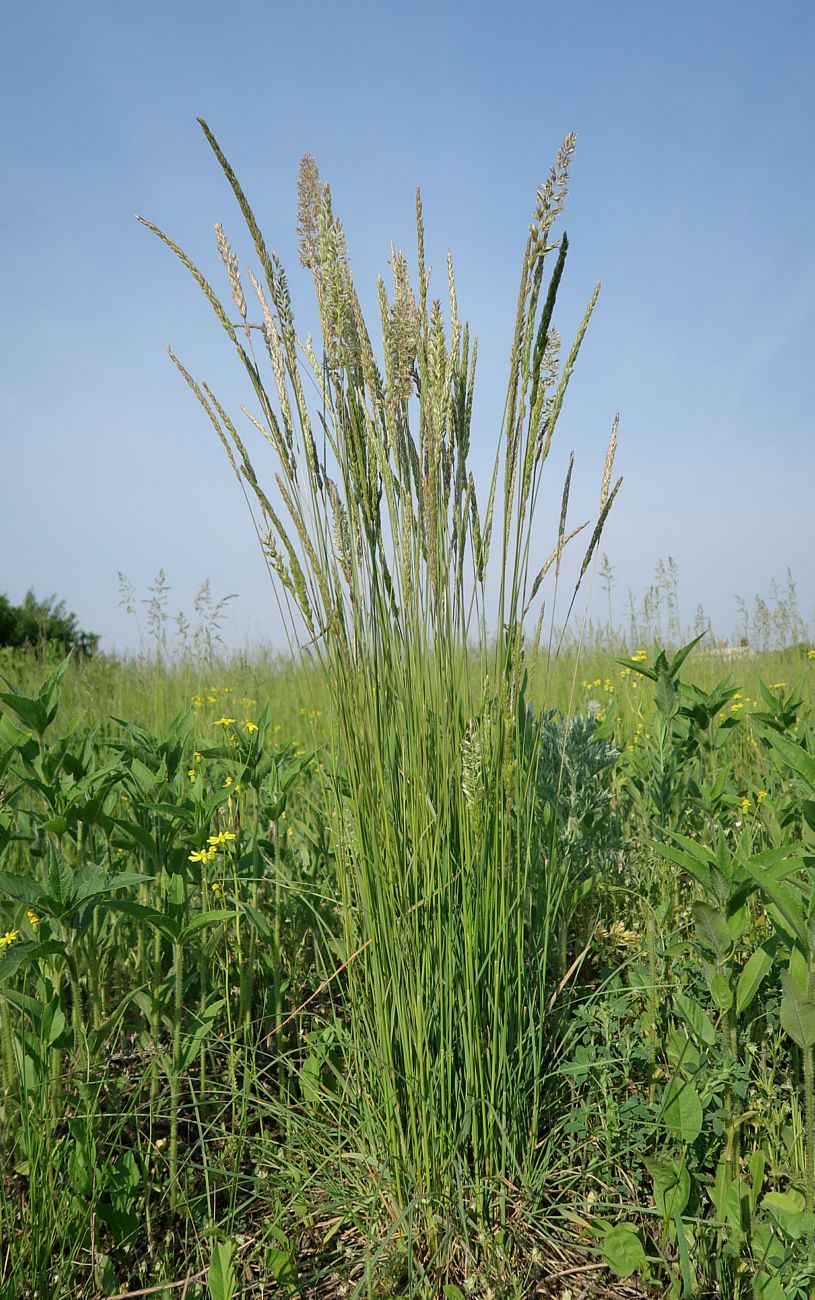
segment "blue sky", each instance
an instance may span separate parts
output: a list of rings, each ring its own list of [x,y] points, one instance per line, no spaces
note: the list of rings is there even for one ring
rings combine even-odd
[[[288,266],[301,321],[310,320],[310,284],[296,263],[296,164],[304,151],[314,152],[346,227],[357,284],[369,295],[392,240],[412,253],[414,186],[422,185],[432,264],[441,271],[448,246],[455,256],[460,309],[479,336],[480,393],[474,437],[478,466],[491,460],[502,401],[520,258],[535,191],[566,131],[579,133],[566,223],[571,245],[558,324],[570,335],[597,278],[604,285],[561,421],[548,528],[541,524],[541,555],[549,550],[559,468],[576,452],[575,514],[594,501],[611,419],[621,411],[619,469],[626,479],[603,543],[616,569],[615,610],[622,616],[626,590],[643,591],[660,556],[676,558],[685,619],[701,601],[719,628],[735,626],[735,593],[751,597],[792,566],[806,616],[815,622],[812,497],[815,463],[813,419],[815,96],[811,74],[815,10],[806,0],[773,4],[575,0],[571,5],[311,3],[57,3],[4,7],[0,44],[2,201],[0,355],[0,592],[58,592],[108,647],[134,645],[136,629],[118,604],[116,571],[125,572],[142,593],[162,565],[169,576],[172,607],[190,609],[193,591],[208,576],[216,593],[237,592],[228,628],[231,641],[282,640],[275,605],[243,503],[212,431],[165,355],[168,344],[236,409],[245,394],[227,344],[185,272],[133,218],[140,211],[165,228],[217,279],[212,223],[221,220],[241,248],[239,214],[194,119],[206,116],[244,183],[267,236]]]

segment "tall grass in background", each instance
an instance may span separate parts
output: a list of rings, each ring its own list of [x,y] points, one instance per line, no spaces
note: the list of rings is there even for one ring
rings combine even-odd
[[[374,350],[350,271],[343,229],[312,158],[302,159],[299,183],[300,254],[313,276],[322,334],[320,350],[296,334],[286,274],[266,245],[245,195],[213,135],[201,124],[241,207],[260,269],[246,274],[257,305],[250,311],[237,258],[220,226],[215,230],[235,313],[173,241],[145,222],[181,259],[201,287],[249,376],[257,407],[244,412],[277,454],[275,488],[260,484],[242,436],[212,390],[175,361],[215,428],[252,506],[254,522],[305,662],[316,662],[328,683],[334,729],[333,806],[346,943],[345,989],[350,1013],[347,1085],[338,1105],[375,1198],[391,1222],[410,1222],[428,1250],[438,1247],[453,1206],[483,1225],[495,1222],[508,1191],[533,1188],[545,1157],[546,1079],[553,1044],[549,1015],[562,970],[552,941],[571,905],[567,864],[550,854],[550,821],[537,793],[541,730],[528,702],[541,637],[542,609],[532,638],[525,627],[548,569],[557,577],[567,540],[570,464],[550,558],[537,575],[530,568],[542,475],[580,345],[597,297],[596,289],[564,361],[552,317],[569,244],[553,230],[563,208],[574,139],[568,136],[538,196],[523,256],[504,419],[487,497],[480,497],[468,464],[477,346],[459,315],[451,258],[447,265],[446,306],[429,296],[421,200],[417,193],[417,290],[412,287],[405,255],[393,253],[391,296],[380,278],[381,363]],[[616,431],[606,456],[598,518],[580,570],[585,574],[620,482],[610,486]],[[497,610],[488,609],[487,575],[492,556],[498,575]]]

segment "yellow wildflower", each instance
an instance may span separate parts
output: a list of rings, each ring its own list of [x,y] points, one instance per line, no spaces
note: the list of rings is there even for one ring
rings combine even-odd
[[[191,852],[187,859],[192,862],[199,862],[205,865],[214,857],[217,855],[217,847],[209,849],[203,849]]]
[[[188,770],[187,774],[190,780],[195,780],[197,773],[196,768],[192,767]]]
[[[746,797],[742,797],[740,801],[741,807],[743,811],[747,811],[751,805],[750,799]]]
[[[809,648],[807,651],[807,658],[810,660],[815,660],[815,648]]]
[[[231,775],[227,775],[224,782],[224,787],[230,787],[233,783],[234,779]]]
[[[253,733],[258,731],[258,724],[250,720],[246,720],[243,724],[244,727],[248,732]]]
[[[226,831],[220,831],[213,835],[209,836],[208,841],[209,845],[221,845],[227,842],[236,840],[236,836],[234,833]]]
[[[772,684],[770,688],[772,690],[776,690],[784,688],[786,684],[783,680]]]
[[[757,790],[757,799],[760,804],[767,796],[767,791],[763,790]]]
[[[32,909],[27,909],[26,915],[29,922],[34,928],[40,924],[40,916]]]
[[[224,716],[214,721],[213,725],[226,727],[236,723],[236,718]]]
[[[16,941],[19,936],[19,930],[15,929],[5,932],[0,938],[0,949],[10,945]]]
[[[212,892],[218,894],[222,892],[222,885],[218,882],[213,882],[211,885]]]
[[[213,704],[217,702],[217,695],[211,694],[206,697],[209,703]]]

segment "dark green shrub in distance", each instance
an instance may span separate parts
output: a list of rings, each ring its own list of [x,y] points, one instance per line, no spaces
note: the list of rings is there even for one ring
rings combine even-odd
[[[13,606],[4,594],[0,594],[0,646],[17,648],[50,646],[66,653],[72,650],[82,658],[95,653],[98,646],[99,636],[80,628],[76,615],[68,611],[64,601],[58,601],[55,594],[43,600],[37,600],[33,590],[28,590],[21,606]]]

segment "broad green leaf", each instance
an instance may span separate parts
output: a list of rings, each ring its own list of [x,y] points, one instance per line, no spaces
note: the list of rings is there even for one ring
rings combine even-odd
[[[759,1197],[761,1192],[767,1160],[765,1153],[761,1150],[756,1150],[748,1160],[748,1168],[750,1175],[751,1184],[750,1199],[752,1216],[755,1216]]]
[[[84,1198],[90,1197],[94,1182],[94,1154],[88,1145],[81,1140],[72,1145],[68,1161],[68,1175],[70,1182],[77,1193]]]
[[[182,1069],[188,1068],[195,1059],[204,1040],[211,1031],[225,1003],[223,999],[218,999],[210,1003],[196,1018],[198,1022],[194,1029],[185,1039],[182,1048]]]
[[[693,1075],[697,1072],[701,1065],[701,1055],[699,1050],[683,1030],[676,1026],[669,1029],[664,1045],[668,1062],[673,1072],[682,1072]]]
[[[50,899],[54,901],[58,912],[72,900],[74,884],[74,874],[70,866],[55,847],[51,844],[50,861],[47,876],[46,885]]]
[[[209,1295],[209,1300],[234,1300],[237,1288],[237,1283],[233,1263],[235,1248],[233,1242],[217,1242],[213,1245],[211,1262],[207,1275],[207,1283]]]
[[[682,1214],[686,1207],[690,1198],[691,1184],[690,1175],[685,1165],[678,1162],[655,1158],[645,1158],[644,1163],[653,1180],[654,1200],[657,1210],[665,1220],[672,1218],[674,1213]]]
[[[281,1286],[290,1290],[298,1287],[298,1273],[293,1246],[282,1230],[275,1224],[266,1230],[271,1241],[266,1250],[266,1266],[273,1279]]]
[[[700,1097],[694,1085],[688,1081],[675,1077],[668,1085],[663,1100],[662,1119],[668,1130],[686,1143],[694,1142],[701,1131],[703,1120],[703,1109]]]
[[[117,873],[109,877],[107,881],[107,888],[113,890],[151,883],[154,877],[138,872],[129,871]]]
[[[64,835],[68,827],[68,823],[64,816],[56,816],[43,823],[43,829],[58,837]]]
[[[35,700],[9,692],[0,692],[0,703],[4,704],[16,714],[22,721],[33,729],[38,735],[42,735],[48,726],[48,719],[47,710],[39,700]]]
[[[0,959],[0,985],[12,977],[23,963],[43,956],[58,955],[65,957],[65,950],[63,945],[56,941],[50,940],[43,943],[39,943],[35,941],[18,941],[5,950]]]
[[[790,977],[797,986],[802,996],[807,996],[809,976],[809,964],[806,956],[797,945],[793,944],[789,951],[789,958],[788,969]]]
[[[784,863],[787,867],[787,873],[799,869],[803,864],[799,854],[800,844],[791,843],[765,850],[753,855],[744,862],[745,866],[751,865],[759,869],[764,868],[768,869],[775,878],[779,879],[784,870]]]
[[[121,912],[159,931],[168,939],[175,940],[179,929],[170,918],[155,909],[136,903],[130,900],[106,899],[102,905],[105,909]]]
[[[133,843],[139,846],[151,860],[158,860],[159,854],[159,847],[155,840],[147,830],[135,823],[118,818],[113,818],[114,823],[120,830],[124,840],[117,836],[113,840],[114,847],[131,848]]]
[[[30,877],[9,873],[0,873],[0,894],[26,904],[34,904],[41,896],[43,891],[40,885]]]
[[[702,962],[704,976],[713,1000],[720,1011],[728,1011],[733,1004],[733,990],[728,980],[723,973],[710,963]]]
[[[761,1206],[769,1211],[774,1209],[786,1213],[799,1213],[805,1209],[805,1196],[793,1187],[786,1192],[770,1191],[762,1199]]]
[[[802,1050],[808,1050],[815,1045],[815,1002],[804,995],[788,971],[781,971],[781,981],[783,990],[780,1014],[781,1024],[784,1030]]]
[[[738,944],[745,932],[747,920],[747,912],[745,904],[745,895],[755,891],[755,884],[751,882],[745,888],[741,888],[731,895],[730,903],[727,914],[727,923],[731,939],[734,944]]]
[[[761,1273],[756,1280],[756,1300],[788,1300],[787,1292],[777,1277],[772,1277],[765,1273]]]
[[[121,1290],[116,1273],[109,1255],[97,1252],[94,1263],[96,1285],[101,1292],[103,1296],[112,1296]]]
[[[772,967],[774,954],[774,946],[767,942],[754,951],[748,959],[741,971],[736,988],[736,1011],[740,1015],[750,1006],[763,980]]]
[[[655,693],[655,702],[660,712],[667,718],[672,717],[676,709],[676,691],[669,675],[665,670],[659,673]]]
[[[647,1266],[647,1260],[641,1240],[635,1228],[625,1224],[620,1224],[607,1233],[603,1241],[603,1250],[606,1261],[616,1276],[623,1278],[629,1277],[639,1270],[644,1270]]]
[[[815,1231],[815,1214],[804,1211],[804,1200],[795,1190],[786,1193],[776,1192],[768,1192],[762,1200],[762,1207],[768,1211],[784,1233],[794,1239]]]
[[[734,1231],[739,1232],[750,1215],[752,1200],[752,1188],[741,1178],[731,1179],[727,1164],[724,1159],[720,1159],[716,1169],[714,1182],[709,1194],[716,1211],[716,1216],[721,1223],[729,1225]]]
[[[708,891],[710,887],[710,872],[709,865],[689,853],[676,848],[672,845],[662,844],[655,841],[646,841],[647,847],[687,871]]]
[[[195,916],[181,931],[179,935],[179,942],[184,943],[195,932],[229,920],[235,920],[235,911],[226,909],[215,909]]]
[[[786,924],[795,936],[804,951],[808,949],[808,939],[804,917],[802,901],[800,895],[790,884],[775,879],[768,871],[756,868],[749,859],[744,865],[747,871],[752,875],[765,897],[778,909]]]
[[[676,679],[679,670],[693,649],[703,638],[708,633],[702,632],[678,650],[672,658],[668,671],[672,679]]]
[[[732,941],[726,916],[722,911],[702,902],[695,902],[692,908],[698,937],[701,943],[719,959],[724,958],[729,952],[732,946]]]
[[[788,767],[797,773],[815,792],[815,759],[805,750],[801,744],[797,744],[780,735],[772,729],[763,730],[767,739]]]
[[[707,1014],[699,1004],[683,993],[677,992],[674,996],[674,1003],[678,1012],[686,1022],[699,1042],[711,1047],[715,1046],[717,1037],[715,1028]]]
[[[65,1030],[66,1024],[65,1016],[58,1001],[55,997],[43,1010],[40,1028],[42,1041],[49,1046],[55,1042]]]

